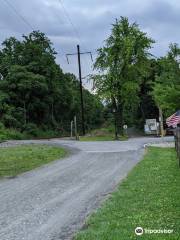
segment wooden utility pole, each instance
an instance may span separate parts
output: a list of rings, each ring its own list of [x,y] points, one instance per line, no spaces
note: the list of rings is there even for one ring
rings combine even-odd
[[[82,81],[81,68],[81,64],[80,51],[80,47],[78,44],[77,46],[78,60],[79,72],[80,88],[81,104],[81,110],[82,126],[82,132],[84,136],[85,134],[85,129],[84,114],[84,105],[83,96]]]
[[[82,80],[81,67],[81,57],[80,57],[83,53],[83,55],[85,54],[89,54],[91,56],[91,60],[93,61],[92,57],[92,53],[90,52],[80,52],[80,47],[81,46],[77,45],[77,53],[67,54],[66,55],[67,61],[69,65],[69,61],[68,56],[70,56],[77,55],[78,57],[78,63],[79,73],[80,89],[81,106],[81,113],[82,129],[82,134],[85,135],[85,124],[84,111],[84,107],[83,92]]]

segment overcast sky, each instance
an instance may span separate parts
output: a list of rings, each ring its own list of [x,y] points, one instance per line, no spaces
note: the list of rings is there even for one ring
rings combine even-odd
[[[68,65],[65,58],[65,53],[69,53],[76,52],[76,46],[79,42],[80,38],[81,51],[91,51],[95,55],[95,50],[103,44],[103,40],[109,35],[111,29],[111,25],[115,20],[121,16],[125,16],[129,18],[131,22],[137,22],[142,30],[148,33],[156,42],[151,52],[156,56],[160,56],[166,53],[170,42],[179,42],[180,36],[179,26],[180,26],[180,0],[62,0],[64,6],[67,12],[66,13],[59,0],[33,0],[29,1],[17,0],[0,0],[0,43],[6,38],[12,36],[20,38],[22,34],[28,34],[32,29],[26,24],[23,21],[7,3],[7,1],[11,3],[20,15],[24,17],[32,26],[34,30],[39,30],[46,33],[53,43],[56,50],[59,54],[57,56],[57,61],[61,66],[65,72],[74,72],[77,76],[78,72],[76,57],[72,57],[70,60],[70,64]],[[89,56],[82,56],[82,68],[83,76],[92,73],[92,63]],[[76,29],[75,31],[67,16],[67,13]]]

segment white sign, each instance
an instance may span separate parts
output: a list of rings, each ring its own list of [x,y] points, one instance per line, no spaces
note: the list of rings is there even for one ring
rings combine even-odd
[[[157,129],[157,123],[156,119],[146,119],[146,125],[148,125],[149,129],[152,131],[156,131]]]

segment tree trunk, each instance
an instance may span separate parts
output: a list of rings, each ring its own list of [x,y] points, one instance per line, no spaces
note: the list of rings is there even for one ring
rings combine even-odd
[[[164,132],[163,119],[163,115],[162,110],[159,106],[159,114],[160,128],[160,134],[162,138],[164,136]]]
[[[115,99],[113,97],[112,99],[112,103],[114,116],[115,128],[115,139],[118,139],[118,135],[119,135],[123,136],[124,132],[123,134],[123,122],[124,124],[123,117],[123,109],[122,104],[119,103],[117,104]]]
[[[123,118],[123,107],[121,103],[118,103],[117,114],[117,124],[118,134],[122,136],[124,135],[123,128],[124,121]]]
[[[124,134],[123,129],[123,125],[122,112],[119,112],[118,110],[117,115],[117,119],[116,117],[117,121],[116,119],[117,123],[117,129],[118,135],[123,136]]]

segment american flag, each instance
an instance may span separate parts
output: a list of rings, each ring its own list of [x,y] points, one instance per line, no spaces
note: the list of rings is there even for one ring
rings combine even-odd
[[[177,112],[172,115],[168,118],[166,119],[166,123],[168,126],[168,127],[172,126],[173,127],[177,127],[178,124],[180,124],[180,110],[177,111]]]

